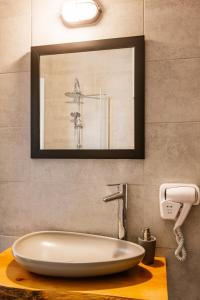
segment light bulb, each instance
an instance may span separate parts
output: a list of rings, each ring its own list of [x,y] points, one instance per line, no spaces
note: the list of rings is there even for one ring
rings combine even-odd
[[[99,17],[102,11],[98,3],[94,0],[68,0],[63,3],[61,13],[61,17],[63,21],[67,26],[72,27],[77,27],[85,25],[88,25],[96,21]]]

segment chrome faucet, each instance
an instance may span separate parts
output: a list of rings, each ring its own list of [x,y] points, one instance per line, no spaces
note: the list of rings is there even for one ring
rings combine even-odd
[[[103,201],[106,202],[117,200],[119,200],[118,203],[118,218],[119,222],[118,227],[118,238],[122,240],[126,240],[127,238],[127,208],[128,196],[127,192],[128,188],[128,184],[108,184],[108,186],[117,186],[118,188],[118,192],[112,194],[104,198]]]

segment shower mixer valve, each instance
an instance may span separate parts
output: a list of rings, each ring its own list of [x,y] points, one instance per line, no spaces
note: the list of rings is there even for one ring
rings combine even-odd
[[[74,118],[70,120],[72,121],[71,122],[74,124],[74,128],[79,128],[77,127],[82,128],[83,128],[82,122],[81,119],[81,114],[78,112],[72,112],[70,115]]]

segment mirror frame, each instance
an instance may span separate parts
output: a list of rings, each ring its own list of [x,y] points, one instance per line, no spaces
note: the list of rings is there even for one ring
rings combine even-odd
[[[31,48],[31,158],[48,158],[61,159],[65,158],[82,159],[143,159],[145,155],[144,130],[144,87],[145,65],[145,57],[144,36],[137,36],[135,37],[131,37],[108,39],[60,44],[40,46],[35,46]],[[134,114],[135,130],[134,134],[135,144],[135,149],[81,149],[60,149],[40,150],[40,85],[39,81],[40,77],[40,56],[46,55],[70,53],[91,51],[115,49],[125,48],[129,48],[134,46],[135,50],[135,80],[134,84],[135,92],[135,107]]]

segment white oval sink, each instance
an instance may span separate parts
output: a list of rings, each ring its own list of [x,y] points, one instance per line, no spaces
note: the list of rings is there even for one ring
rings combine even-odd
[[[12,247],[12,251],[16,261],[27,270],[39,274],[51,276],[74,277],[80,277],[97,276],[121,272],[131,268],[138,264],[143,258],[145,251],[143,247],[133,243],[112,238],[87,234],[57,231],[42,231],[25,235],[17,240]]]

